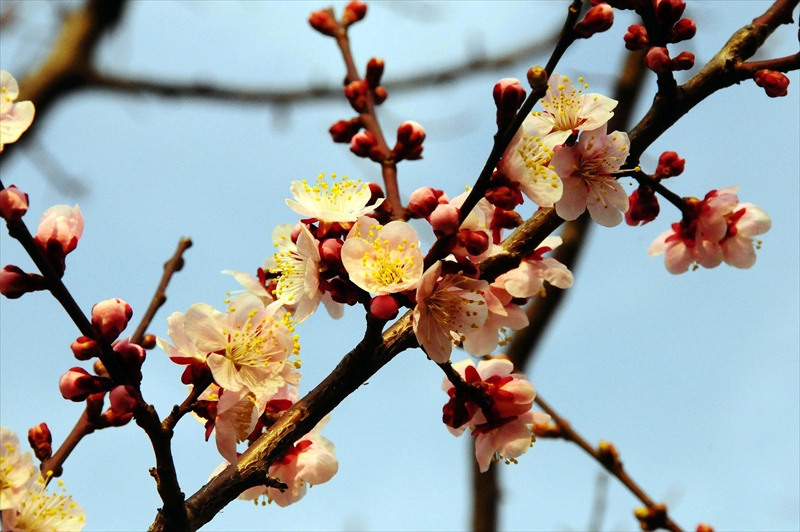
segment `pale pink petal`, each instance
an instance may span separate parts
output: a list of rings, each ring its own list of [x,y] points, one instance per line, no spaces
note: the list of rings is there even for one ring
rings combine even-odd
[[[543,273],[543,278],[552,285],[558,288],[565,289],[571,287],[573,283],[573,275],[567,267],[555,259],[549,258],[543,258],[541,261],[546,267]]]
[[[586,209],[589,190],[583,179],[561,176],[564,188],[562,198],[555,204],[556,212],[560,218],[569,221],[577,219]],[[556,152],[556,157],[562,151]]]
[[[189,308],[186,313],[184,319],[186,335],[192,338],[194,344],[199,350],[207,353],[219,350],[225,348],[225,341],[222,335],[222,325],[223,317],[222,313],[205,303],[196,303]]]
[[[726,239],[722,244],[722,248],[725,262],[730,265],[738,268],[747,269],[753,266],[756,261],[756,254],[754,249],[752,240],[750,238],[741,236],[737,236]]]

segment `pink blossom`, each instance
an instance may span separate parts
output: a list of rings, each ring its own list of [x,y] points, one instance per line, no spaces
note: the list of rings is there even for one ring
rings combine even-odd
[[[438,261],[422,275],[417,290],[417,303],[413,313],[413,330],[420,345],[424,348],[430,359],[438,363],[444,363],[449,359],[454,339],[463,339],[464,335],[481,327],[487,319],[487,305],[482,293],[488,290],[488,282],[472,279],[460,274],[446,274],[439,280],[442,269],[442,262]]]
[[[728,224],[727,234],[721,242],[724,261],[731,266],[744,269],[752,267],[756,260],[752,237],[767,232],[771,227],[771,220],[768,214],[758,207],[749,203],[737,205],[732,213],[726,216]],[[755,245],[760,246],[760,241]]]
[[[529,298],[538,294],[543,296],[544,286],[542,282],[546,281],[554,286],[565,289],[573,285],[573,275],[562,263],[552,258],[542,257],[542,255],[558,247],[562,242],[561,237],[547,237],[536,249],[532,255],[523,259],[518,267],[501,275],[494,281],[492,285],[505,289],[512,297]]]
[[[33,120],[35,112],[33,102],[27,101],[15,102],[19,93],[19,87],[14,77],[6,71],[0,69],[0,153],[4,145],[16,142],[19,138],[29,127]]]
[[[0,191],[0,216],[8,222],[15,222],[21,220],[22,216],[27,212],[29,204],[28,195],[19,190],[16,186],[12,185]]]
[[[0,427],[0,510],[6,510],[17,505],[25,495],[37,472],[33,464],[32,456],[29,452],[21,453],[20,445],[17,435],[7,427]]]
[[[16,507],[2,512],[2,530],[10,532],[39,532],[43,531],[58,532],[80,532],[85,526],[85,515],[82,507],[73,500],[71,496],[63,495],[63,487],[57,492],[48,493],[45,480],[40,474],[31,484]],[[64,483],[59,480],[57,484],[60,488]]]
[[[450,251],[458,260],[467,258],[474,262],[481,261],[498,252],[501,248],[493,243],[492,233],[490,228],[495,210],[495,206],[488,202],[485,198],[481,198],[475,207],[466,217],[459,227],[459,245]],[[450,205],[460,209],[469,193],[465,192],[450,200]],[[483,234],[479,242],[485,242],[486,246],[479,246],[475,249],[465,244],[476,241],[478,236],[472,233]]]
[[[593,220],[599,224],[608,227],[617,226],[623,219],[623,214],[630,208],[627,193],[612,174],[618,171],[627,158],[628,152],[628,138],[627,133],[616,131],[606,136],[605,124],[598,129],[583,132],[577,144],[572,147],[564,147],[556,151],[552,161],[553,167],[564,183],[563,197],[554,205],[558,216],[566,220],[574,220],[588,208]]]
[[[541,136],[546,137],[542,140],[550,146],[560,145],[567,140],[570,136],[578,131],[589,131],[597,129],[606,124],[613,115],[613,109],[617,106],[617,101],[596,93],[582,94],[583,90],[589,88],[582,78],[578,78],[581,88],[576,89],[572,82],[567,76],[562,76],[554,73],[549,77],[547,93],[541,101],[544,110],[532,113],[532,121]]]
[[[315,184],[311,185],[304,181],[292,181],[291,190],[294,200],[286,199],[286,204],[300,215],[309,218],[314,218],[322,222],[354,222],[359,217],[377,208],[385,200],[377,199],[374,203],[369,204],[371,197],[369,185],[358,180],[349,180],[347,176],[337,180],[337,174],[331,174],[331,183],[329,184],[324,174],[320,174]]]
[[[112,341],[116,339],[126,327],[133,314],[133,311],[128,303],[118,298],[114,298],[96,303],[92,308],[92,325],[102,338],[108,341]]]
[[[47,251],[54,247],[60,251],[62,257],[66,255],[75,249],[82,235],[84,227],[84,219],[78,206],[71,208],[66,205],[57,205],[45,211],[40,221],[35,239],[41,248]]]
[[[519,330],[528,326],[529,322],[525,311],[518,305],[512,302],[513,297],[505,290],[493,283],[483,294],[488,310],[487,319],[481,327],[465,333],[462,347],[469,353],[476,356],[481,356],[489,354],[499,345],[504,347],[510,340],[509,330]]]
[[[342,262],[350,277],[351,281],[364,290],[373,294],[380,295],[402,292],[414,287],[421,276],[424,258],[419,248],[419,240],[416,232],[407,222],[393,221],[383,227],[376,220],[366,217],[361,217],[351,230],[341,250]]]

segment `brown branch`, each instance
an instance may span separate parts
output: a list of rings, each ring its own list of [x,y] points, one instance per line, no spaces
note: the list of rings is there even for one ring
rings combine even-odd
[[[192,246],[192,241],[188,238],[182,238],[179,243],[175,252],[171,258],[164,265],[164,273],[149,306],[132,336],[130,342],[136,344],[141,344],[145,335],[147,329],[150,325],[156,313],[167,300],[166,293],[166,289],[174,273],[181,270],[184,264],[183,253]]]
[[[49,459],[45,460],[41,463],[40,470],[45,478],[59,477],[63,472],[63,464],[83,437],[94,432],[95,428],[93,423],[89,421],[87,412],[85,409],[70,433],[55,453]],[[52,471],[52,475],[47,474]]]
[[[800,53],[787,56],[761,61],[745,62],[737,65],[736,69],[740,76],[740,80],[744,80],[751,79],[756,72],[760,70],[771,70],[781,72],[788,72],[800,69]]]
[[[630,476],[624,469],[615,448],[609,444],[602,445],[596,449],[589,444],[579,433],[546,402],[537,394],[535,401],[553,420],[559,428],[562,438],[578,445],[625,485],[647,508],[654,510],[666,507],[656,504]],[[664,528],[674,532],[680,532],[681,528],[664,512]]]

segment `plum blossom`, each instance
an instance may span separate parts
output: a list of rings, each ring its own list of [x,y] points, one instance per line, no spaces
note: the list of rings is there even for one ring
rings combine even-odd
[[[10,532],[39,532],[43,531],[62,532],[80,532],[86,525],[85,515],[81,506],[72,500],[72,496],[64,495],[63,481],[59,480],[57,484],[61,489],[61,493],[48,493],[44,479],[40,475],[30,486],[17,506],[2,512],[2,530]]]
[[[748,202],[737,206],[732,213],[726,216],[728,227],[725,238],[720,242],[725,262],[733,267],[748,269],[757,261],[752,237],[767,232],[771,227],[771,220],[768,214],[758,207]],[[755,246],[761,246],[759,241]]]
[[[481,198],[473,209],[460,225],[458,244],[451,252],[459,259],[468,258],[473,261],[480,261],[498,252],[503,248],[493,243],[492,233],[490,229],[495,207],[484,198]],[[469,194],[467,191],[455,197],[450,201],[449,205],[460,209]],[[487,244],[483,246],[477,246],[476,250],[464,244],[474,239]]]
[[[419,240],[416,232],[409,224],[399,221],[393,221],[384,226],[370,217],[360,217],[349,233],[341,251],[342,262],[353,283],[372,294],[381,295],[400,292],[413,288],[421,277],[424,258],[419,248]]]
[[[489,355],[498,345],[505,346],[510,340],[508,330],[519,330],[528,326],[529,321],[525,312],[519,305],[512,302],[513,298],[506,290],[492,282],[483,294],[488,310],[487,318],[483,325],[464,334],[462,346],[468,353],[477,356]]]
[[[176,345],[172,347],[163,340],[158,338],[158,343],[176,363],[185,364],[207,363],[217,384],[226,390],[235,391],[246,389],[254,393],[273,394],[286,383],[299,384],[299,375],[289,357],[299,352],[299,344],[296,336],[292,336],[293,327],[289,314],[283,313],[273,304],[268,307],[254,294],[242,293],[231,300],[225,314],[204,303],[193,304],[185,314],[175,313],[168,319],[170,336]]]
[[[547,145],[542,138],[532,116],[527,116],[520,129],[510,143],[498,165],[498,169],[508,178],[519,185],[521,191],[536,204],[542,207],[550,207],[561,198],[563,191],[563,183],[550,164],[553,154],[553,136],[546,137]]]
[[[475,437],[475,453],[481,473],[487,471],[491,462],[502,460],[512,462],[527,451],[535,440],[530,425],[548,423],[550,415],[531,411],[535,393],[533,385],[521,374],[513,372],[513,364],[506,359],[495,358],[480,361],[477,366],[469,359],[454,364],[452,368],[459,373],[467,384],[480,389],[491,404],[491,416],[489,420],[477,404],[459,398],[452,383],[445,377],[442,388],[451,398],[444,408],[443,420],[453,435],[460,436],[468,426]]]
[[[489,289],[486,281],[472,279],[461,274],[446,274],[439,280],[442,270],[442,262],[438,261],[429,268],[422,277],[417,288],[417,302],[412,315],[414,332],[419,343],[434,362],[443,363],[449,359],[454,339],[463,339],[466,334],[483,326],[487,318],[487,305],[482,293]]]
[[[76,248],[84,228],[84,219],[78,206],[71,208],[66,205],[56,205],[47,210],[42,216],[34,239],[42,249],[49,251],[51,247],[59,248],[62,255],[66,255]]]
[[[332,184],[329,185],[324,173],[318,176],[315,185],[309,185],[306,180],[292,182],[290,189],[295,200],[286,199],[286,204],[300,215],[327,223],[338,222],[355,222],[357,218],[373,210],[382,204],[383,198],[377,199],[373,204],[367,205],[372,197],[369,185],[358,180],[350,181],[346,175],[337,182],[337,174],[331,174]]]
[[[27,101],[15,102],[19,93],[18,83],[9,72],[0,69],[0,153],[4,145],[16,142],[19,138],[29,127],[33,120],[35,112],[33,102]]]
[[[529,298],[538,294],[543,296],[544,288],[543,282],[546,281],[552,285],[562,289],[570,288],[573,283],[573,276],[567,267],[555,259],[541,256],[562,244],[562,237],[546,237],[536,249],[532,255],[523,259],[518,267],[499,276],[491,285],[505,289],[512,297],[523,298]]]
[[[552,165],[564,183],[564,190],[561,198],[555,205],[558,216],[566,220],[574,220],[587,209],[595,222],[606,227],[617,226],[623,219],[623,215],[629,208],[628,195],[612,174],[618,171],[628,156],[628,138],[627,133],[616,131],[606,136],[606,126],[602,125],[595,130],[583,131],[576,146],[559,148],[553,157]]]
[[[605,125],[613,115],[613,109],[617,106],[617,101],[596,93],[583,94],[582,91],[588,87],[583,78],[578,78],[578,82],[582,84],[582,88],[576,89],[572,82],[567,76],[563,76],[553,73],[549,78],[547,91],[545,97],[541,100],[544,110],[532,113],[532,123],[548,145],[553,146],[562,144],[573,134],[579,131],[590,131]]]
[[[25,495],[37,471],[33,464],[32,455],[28,452],[20,453],[20,445],[17,435],[7,427],[0,427],[0,511],[16,506]]]

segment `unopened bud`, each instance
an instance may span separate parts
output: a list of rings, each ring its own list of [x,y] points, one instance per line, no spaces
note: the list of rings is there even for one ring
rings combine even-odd
[[[78,367],[73,367],[59,379],[59,389],[63,397],[66,399],[77,402],[85,400],[89,395],[107,390],[108,388],[108,382],[104,379],[92,375],[82,368]]]
[[[321,33],[328,36],[335,36],[336,31],[338,26],[330,9],[320,10],[312,12],[308,20],[309,24],[316,30]]]
[[[439,204],[439,198],[444,192],[426,186],[416,190],[411,194],[407,210],[412,217],[417,218],[427,218],[436,208]]]
[[[75,358],[82,361],[90,360],[91,358],[98,357],[103,351],[96,341],[86,336],[80,336],[70,346]]]
[[[373,57],[368,61],[366,69],[365,79],[368,85],[373,89],[379,86],[381,78],[385,68],[385,64],[383,59]]]
[[[455,234],[460,225],[459,218],[459,209],[449,204],[441,204],[437,206],[428,219],[437,237],[451,235]]]
[[[714,528],[710,525],[705,523],[701,523],[696,527],[696,532],[714,532]]]
[[[367,98],[369,88],[365,80],[356,80],[347,84],[344,89],[344,94],[355,111],[360,113],[364,113],[368,111]]]
[[[41,461],[49,459],[52,455],[52,435],[46,423],[40,423],[40,424],[28,430],[28,441],[36,457]]]
[[[347,4],[342,16],[342,25],[346,27],[361,20],[366,16],[367,10],[367,5],[361,1],[354,0]]]
[[[629,198],[629,208],[625,215],[625,220],[628,225],[633,226],[644,225],[654,220],[660,212],[660,207],[655,193],[648,187],[640,187],[631,194]]]
[[[517,78],[505,78],[498,81],[495,85],[493,91],[493,97],[497,108],[496,119],[498,129],[503,129],[512,122],[516,113],[525,100],[526,92]]]
[[[357,117],[348,121],[341,120],[332,125],[329,130],[334,142],[339,143],[350,143],[353,136],[361,130],[363,126],[360,117]]]
[[[329,270],[340,271],[343,267],[341,259],[341,250],[343,246],[342,240],[331,238],[325,240],[320,244],[319,249],[320,257]]]
[[[421,159],[423,148],[422,144],[426,137],[425,129],[418,123],[414,121],[405,121],[398,126],[397,135],[397,141],[392,152],[396,162],[404,159],[413,160]]]
[[[8,222],[18,222],[28,210],[29,203],[27,194],[21,191],[16,186],[12,185],[0,191],[0,216]]]
[[[605,32],[613,26],[614,16],[612,7],[606,3],[597,3],[594,7],[587,12],[583,20],[574,26],[574,30],[580,38],[588,38],[597,33]]]
[[[626,34],[624,35],[625,47],[629,50],[634,51],[641,50],[649,46],[649,41],[646,28],[642,25],[634,24],[629,27]]]
[[[486,232],[480,231],[473,231],[466,229],[462,229],[458,234],[458,241],[467,251],[471,255],[480,255],[486,252],[490,243],[489,236]]]
[[[681,159],[677,153],[673,151],[666,151],[661,154],[654,177],[658,179],[662,179],[680,175],[685,170],[685,159]]]
[[[0,272],[0,294],[10,299],[16,299],[27,293],[46,289],[47,285],[46,280],[41,275],[26,273],[18,267],[13,265],[6,265]]]
[[[393,319],[398,315],[399,307],[396,299],[391,295],[378,295],[380,296],[373,297],[370,302],[370,314],[375,318],[381,320],[388,320]]]
[[[681,17],[685,9],[686,5],[682,0],[655,0],[655,11],[659,22],[665,26],[670,27],[676,23]]]
[[[691,69],[694,65],[695,57],[691,52],[686,51],[682,52],[676,57],[671,61],[671,69],[675,71],[687,70]]]
[[[156,344],[156,336],[152,334],[145,334],[140,344],[143,349],[147,350],[151,350],[155,348]]]
[[[534,92],[544,91],[547,86],[548,80],[548,74],[541,66],[534,66],[529,69],[527,73],[527,81]]]
[[[388,97],[388,93],[384,86],[378,86],[373,89],[373,100],[375,105],[379,105],[383,103]]]
[[[666,505],[662,503],[658,503],[651,507],[640,507],[634,510],[634,515],[640,523],[640,528],[644,531],[652,531],[663,528],[667,528],[666,523],[667,509]]]
[[[116,339],[126,327],[133,313],[129,304],[120,299],[114,298],[100,302],[93,306],[92,311],[92,324],[94,328],[102,338],[107,341],[112,341]]]
[[[110,407],[116,415],[133,412],[139,402],[138,398],[138,394],[135,388],[129,385],[121,385],[115,387],[110,391],[109,396]]]
[[[524,200],[518,183],[512,181],[499,172],[495,172],[492,176],[490,180],[489,186],[484,196],[490,203],[502,209],[508,210],[512,210],[518,205],[522,204]]]
[[[599,441],[598,448],[599,459],[602,464],[610,470],[615,470],[621,466],[621,463],[619,459],[619,453],[615,446],[611,443],[606,441]]]
[[[493,213],[490,228],[491,230],[512,229],[518,227],[523,223],[523,219],[518,212],[511,210],[507,210],[500,208],[496,208]]]
[[[656,73],[661,74],[672,71],[671,60],[667,48],[663,47],[651,47],[645,58],[645,62],[646,66]]]
[[[758,86],[763,87],[769,97],[780,97],[788,95],[788,86],[790,82],[789,78],[784,74],[780,72],[765,69],[757,71],[754,75],[754,80]]]
[[[693,20],[689,18],[685,18],[678,21],[670,31],[669,42],[675,43],[691,39],[696,35],[696,26]]]
[[[377,139],[375,137],[370,131],[363,130],[353,136],[350,146],[350,151],[360,157],[369,158],[374,161],[381,162],[384,158],[378,145]]]
[[[81,212],[77,204],[74,208],[64,205],[57,205],[45,211],[39,223],[37,233],[34,238],[35,242],[45,255],[52,266],[61,277],[65,270],[65,256],[76,248],[84,227],[84,220]]]

